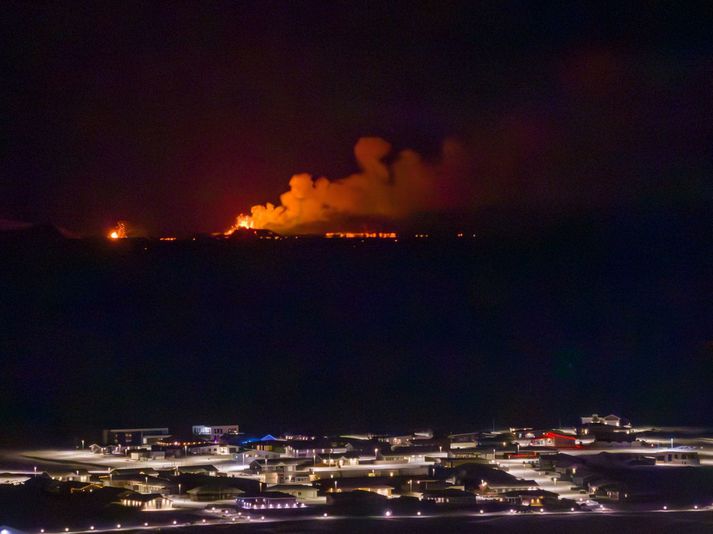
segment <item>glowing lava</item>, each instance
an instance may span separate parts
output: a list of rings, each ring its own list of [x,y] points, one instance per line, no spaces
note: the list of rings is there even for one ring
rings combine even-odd
[[[108,237],[111,239],[120,239],[127,238],[126,223],[123,221],[118,221],[114,229],[109,233]]]
[[[235,223],[225,233],[225,235],[230,235],[240,228],[248,229],[252,229],[254,227],[254,223],[253,218],[247,215],[241,214],[237,218]]]
[[[356,239],[397,239],[398,237],[397,233],[393,232],[328,232],[324,234],[326,238]]]

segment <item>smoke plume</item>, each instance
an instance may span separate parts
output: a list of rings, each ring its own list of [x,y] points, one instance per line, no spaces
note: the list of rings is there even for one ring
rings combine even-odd
[[[446,199],[454,190],[448,185],[461,175],[466,166],[466,157],[458,142],[447,140],[443,145],[440,161],[428,162],[413,150],[404,150],[392,157],[392,146],[384,140],[376,137],[363,137],[355,144],[354,156],[361,171],[346,177],[332,180],[322,177],[315,178],[309,174],[296,174],[289,180],[289,190],[281,195],[279,205],[268,203],[251,207],[250,216],[240,215],[228,234],[240,227],[264,228],[283,233],[294,233],[307,230],[345,229],[344,225],[374,221],[391,221],[406,218],[413,214],[438,210],[447,204],[452,204],[452,199]]]

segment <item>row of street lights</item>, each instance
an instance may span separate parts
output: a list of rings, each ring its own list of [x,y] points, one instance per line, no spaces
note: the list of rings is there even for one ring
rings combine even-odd
[[[173,520],[168,526],[183,526],[183,524],[179,524],[177,520]],[[246,515],[239,518],[249,521],[253,519],[250,515]],[[50,534],[43,527],[39,531],[40,534]],[[121,529],[123,524],[117,523],[113,529]],[[65,527],[62,532],[71,532],[70,527]],[[87,530],[93,531],[95,530],[95,526],[91,525]],[[206,519],[202,519],[201,524],[207,525],[208,524]],[[145,527],[149,527],[149,522],[144,522],[142,526]],[[264,520],[266,516],[260,516],[259,520]],[[231,521],[236,521],[237,517],[231,517]],[[84,531],[87,529],[77,529],[78,532]],[[160,529],[161,527],[157,525],[154,526]],[[138,528],[136,527],[123,527],[126,528]],[[0,532],[0,534],[5,534],[4,532]],[[103,529],[106,530],[113,530],[111,529]]]
[[[243,516],[240,512],[238,515],[243,519],[249,521],[253,518],[248,515]],[[392,516],[391,510],[385,510],[384,516],[388,518]],[[171,524],[173,526],[178,526],[178,520],[173,520]],[[121,529],[122,525],[120,523],[116,523],[115,529]],[[45,534],[46,530],[43,528],[39,530],[39,534]],[[206,519],[202,519],[201,524],[207,525],[208,524]],[[327,512],[322,514],[323,519],[329,517]],[[662,508],[663,511],[668,511],[668,506],[664,505]],[[93,531],[95,530],[95,526],[91,525],[88,530]],[[62,530],[65,532],[70,532],[69,527],[66,527]],[[484,514],[486,510],[480,509],[478,514]],[[150,523],[144,522],[142,527],[148,527]],[[515,509],[510,509],[508,512],[511,514],[515,513]],[[416,515],[419,517],[422,515],[421,511],[417,511]],[[694,510],[699,510],[698,504],[694,506]],[[231,517],[231,521],[236,521],[236,516]],[[574,512],[576,508],[570,508],[570,512]],[[266,516],[261,516],[259,520],[264,520]],[[538,510],[542,513],[544,513],[544,509]],[[6,531],[0,532],[0,533],[1,534],[5,534]],[[601,505],[600,508],[602,510],[605,508]]]

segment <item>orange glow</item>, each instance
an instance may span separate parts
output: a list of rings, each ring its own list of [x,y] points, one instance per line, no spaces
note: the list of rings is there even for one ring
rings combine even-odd
[[[116,225],[112,231],[107,235],[111,239],[120,239],[127,238],[127,234],[126,223],[123,221],[118,221]]]
[[[284,234],[296,234],[301,230],[319,228],[330,229],[329,223],[346,220],[399,219],[418,213],[442,209],[441,189],[452,190],[451,183],[444,188],[444,180],[455,175],[464,164],[462,150],[456,142],[449,140],[443,144],[440,161],[430,162],[412,150],[406,149],[394,154],[390,143],[378,137],[361,137],[354,147],[354,157],[359,169],[356,173],[340,178],[332,179],[307,173],[294,174],[289,180],[288,189],[279,196],[278,201],[254,205],[250,208],[249,215],[241,215],[233,228],[226,231],[228,235],[243,223],[245,228],[267,229]]]
[[[235,223],[225,233],[225,235],[230,235],[240,228],[248,229],[252,229],[254,227],[254,223],[253,218],[247,215],[240,214],[237,218]]]
[[[325,234],[325,238],[335,238],[358,239],[368,238],[371,239],[395,239],[399,236],[394,232],[329,232]]]

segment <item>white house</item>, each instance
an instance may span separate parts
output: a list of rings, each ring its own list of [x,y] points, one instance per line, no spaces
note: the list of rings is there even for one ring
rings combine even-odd
[[[581,417],[581,421],[583,425],[592,424],[599,424],[616,427],[629,427],[631,426],[628,420],[619,416],[612,414],[602,417],[597,414],[593,414],[590,416],[585,416]]]
[[[310,485],[300,484],[279,484],[277,485],[269,486],[267,491],[275,491],[294,496],[299,502],[309,501],[313,502],[319,500],[318,493],[318,488]]]
[[[700,465],[700,461],[698,453],[684,448],[678,448],[670,450],[655,455],[656,465]]]
[[[192,428],[193,434],[198,437],[210,441],[217,441],[225,434],[239,434],[239,426],[236,424],[227,424],[225,425],[216,425],[212,426],[200,425],[194,425]]]

